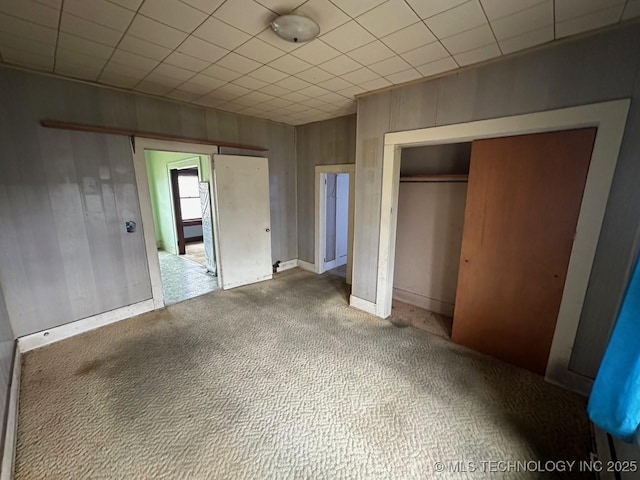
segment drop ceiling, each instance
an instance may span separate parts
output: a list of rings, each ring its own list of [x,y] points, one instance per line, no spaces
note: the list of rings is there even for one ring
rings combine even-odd
[[[640,16],[640,0],[242,0],[0,0],[0,62],[200,105],[296,125],[355,113],[356,105],[354,95],[429,76]],[[277,15],[293,11],[313,18],[321,27],[320,37],[306,44],[289,43],[277,37],[268,26]]]

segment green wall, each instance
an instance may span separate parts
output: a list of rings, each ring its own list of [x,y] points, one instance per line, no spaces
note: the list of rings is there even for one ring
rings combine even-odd
[[[174,220],[169,169],[192,167],[197,166],[199,170],[200,181],[209,182],[211,177],[210,164],[207,156],[200,156],[192,154],[155,151],[145,151],[146,166],[148,175],[156,238],[158,248],[177,254],[175,226]]]

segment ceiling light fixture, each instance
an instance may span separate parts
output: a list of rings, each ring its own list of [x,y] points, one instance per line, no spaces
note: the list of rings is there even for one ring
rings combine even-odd
[[[294,14],[290,14],[280,16],[271,22],[271,28],[276,34],[285,40],[295,43],[302,43],[307,42],[317,37],[320,32],[320,28],[318,24],[310,18]]]

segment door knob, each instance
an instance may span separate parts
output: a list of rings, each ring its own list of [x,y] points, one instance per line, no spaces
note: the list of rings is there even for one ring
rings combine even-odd
[[[266,232],[270,232],[270,228],[266,228],[265,232],[266,230]]]

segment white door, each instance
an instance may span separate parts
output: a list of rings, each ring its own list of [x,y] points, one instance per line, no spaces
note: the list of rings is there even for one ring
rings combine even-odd
[[[220,282],[223,289],[228,289],[265,280],[272,278],[268,159],[260,157],[250,157],[230,155],[213,155],[213,176],[215,188],[215,206],[217,213],[217,225],[216,232],[219,258],[217,260]]]
[[[336,186],[336,266],[346,265],[347,261],[348,237],[349,194],[349,174],[342,173],[337,175]]]

